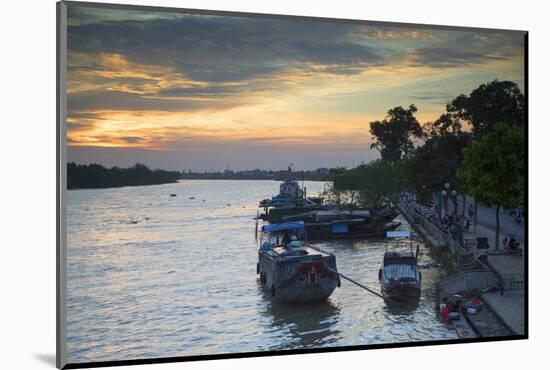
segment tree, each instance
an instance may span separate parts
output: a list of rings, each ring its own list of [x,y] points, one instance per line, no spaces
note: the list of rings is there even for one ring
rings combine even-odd
[[[390,163],[394,163],[406,156],[414,149],[412,138],[420,138],[422,135],[422,128],[414,115],[417,111],[416,105],[410,105],[408,109],[399,106],[389,110],[384,120],[370,122],[370,131],[372,138],[376,140],[370,147],[377,149],[381,154],[382,159],[389,161]]]
[[[447,107],[448,114],[455,119],[463,120],[471,125],[474,136],[478,138],[484,134],[490,132],[496,124],[501,123],[523,127],[524,123],[525,105],[525,99],[518,85],[511,81],[501,81],[495,80],[489,83],[483,84],[473,90],[469,96],[463,94],[454,99]]]
[[[469,143],[469,134],[463,133],[454,135],[450,133],[445,133],[440,135],[432,136],[423,146],[416,148],[410,157],[403,160],[402,167],[402,173],[404,178],[404,182],[409,185],[409,189],[415,192],[420,200],[427,201],[431,200],[433,194],[442,190],[445,183],[449,183],[453,189],[459,190],[463,190],[460,182],[456,175],[462,164],[462,149]]]
[[[462,124],[460,120],[454,115],[450,113],[445,113],[436,120],[432,122],[428,122],[423,125],[422,129],[424,138],[429,139],[433,137],[447,135],[459,136],[464,134],[462,130]]]
[[[377,209],[382,207],[401,190],[401,184],[397,175],[396,167],[389,162],[384,160],[376,160],[369,163],[347,171],[336,176],[334,180],[333,191],[335,195],[339,196],[338,199],[342,199],[342,193],[346,194],[345,199],[349,200],[354,206],[358,206]]]
[[[524,180],[524,147],[523,132],[521,128],[500,123],[496,125],[491,132],[486,134],[478,141],[472,143],[463,150],[464,158],[464,165],[459,175],[466,184],[470,193],[478,200],[487,205],[496,206],[496,220],[495,249],[499,248],[500,221],[499,214],[501,207],[512,208],[519,206],[522,200]]]
[[[142,164],[137,164],[130,168],[123,168],[113,167],[109,169],[97,164],[83,165],[79,165],[71,162],[67,164],[67,189],[100,188],[143,185],[160,184],[175,182],[182,176],[178,171],[152,170]]]

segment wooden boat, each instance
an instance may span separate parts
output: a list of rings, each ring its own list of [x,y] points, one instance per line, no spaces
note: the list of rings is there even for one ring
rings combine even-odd
[[[304,303],[324,300],[330,296],[336,287],[340,285],[340,279],[337,272],[336,259],[334,255],[317,248],[310,246],[307,240],[304,223],[300,221],[284,223],[263,225],[260,239],[259,260],[257,267],[257,272],[260,276],[260,282],[270,296],[279,301],[289,303]]]
[[[381,282],[382,293],[385,298],[396,299],[419,299],[421,290],[421,274],[418,269],[417,262],[419,247],[417,246],[416,255],[412,249],[412,239],[410,239],[410,232],[406,231],[391,231],[387,233],[387,238],[396,240],[400,238],[409,238],[411,241],[410,250],[404,251],[399,250],[393,251],[388,251],[386,247],[381,268],[379,272],[379,279]],[[396,249],[403,248],[399,244]]]
[[[368,210],[316,210],[300,214],[283,217],[284,221],[303,220],[309,240],[351,239],[356,238],[383,237],[387,231],[395,230],[401,224],[398,222],[388,222],[388,219],[384,217],[373,217]]]

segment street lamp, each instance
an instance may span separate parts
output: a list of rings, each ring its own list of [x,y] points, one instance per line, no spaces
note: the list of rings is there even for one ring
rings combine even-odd
[[[442,198],[444,203],[444,214],[445,218],[447,216],[448,202],[447,195],[448,197],[448,192],[446,190],[442,190],[441,193]],[[446,183],[445,185],[447,185]]]

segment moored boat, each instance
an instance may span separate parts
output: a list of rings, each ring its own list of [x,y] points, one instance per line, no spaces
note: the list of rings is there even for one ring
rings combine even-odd
[[[272,223],[281,222],[284,217],[320,209],[324,209],[323,200],[321,197],[307,197],[307,189],[301,189],[297,181],[291,179],[287,179],[280,184],[280,189],[279,194],[267,199],[262,200],[259,205],[259,207],[264,209],[264,211],[259,217],[263,220]]]
[[[299,214],[283,217],[284,221],[300,220],[304,221],[307,234],[310,240],[349,239],[375,237],[383,237],[387,231],[395,230],[401,224],[388,219],[389,215],[379,216],[374,216],[367,210],[357,209],[359,210],[316,210]]]
[[[401,245],[396,246],[393,251],[385,251],[381,268],[379,272],[379,277],[381,284],[382,293],[385,298],[396,299],[419,299],[421,290],[421,275],[417,265],[419,246],[414,254],[412,248],[412,239],[409,250],[403,251]],[[410,232],[406,231],[391,231],[387,233],[387,238],[397,240],[401,238],[410,238]]]
[[[260,282],[269,295],[278,301],[290,303],[302,303],[320,301],[328,298],[340,283],[340,279],[337,271],[335,255],[309,245],[303,221],[284,223],[263,225],[260,241],[259,260],[257,267],[257,272],[260,276]]]

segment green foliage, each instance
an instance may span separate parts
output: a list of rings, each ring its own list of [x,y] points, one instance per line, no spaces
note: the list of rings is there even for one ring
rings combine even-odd
[[[423,136],[427,139],[437,136],[449,135],[458,136],[463,134],[461,121],[454,115],[449,113],[445,113],[436,120],[432,122],[428,122],[422,126]]]
[[[490,132],[496,124],[501,123],[523,127],[524,123],[525,105],[525,99],[517,84],[511,81],[501,81],[495,80],[489,83],[481,85],[470,93],[469,97],[463,94],[454,99],[451,103],[447,105],[447,111],[453,118],[465,121],[470,124],[474,135],[478,138],[484,134]]]
[[[453,189],[459,189],[463,188],[459,180],[456,175],[457,171],[462,165],[462,156],[461,151],[469,143],[469,135],[464,133],[459,133],[455,135],[450,133],[446,133],[441,135],[430,137],[423,146],[417,148],[410,157],[403,160],[401,165],[403,180],[407,184],[408,190],[414,191],[422,200],[427,201],[431,199],[433,193],[440,191],[443,187],[445,183],[450,183]]]
[[[376,121],[370,122],[370,133],[375,141],[370,147],[377,149],[381,154],[382,159],[394,163],[406,156],[414,149],[412,138],[420,138],[422,135],[422,128],[414,115],[417,111],[416,105],[410,105],[408,109],[399,106],[389,110],[385,119],[381,121]]]
[[[331,190],[332,195],[341,201],[345,200],[352,205],[371,208],[379,208],[383,206],[393,197],[398,194],[401,189],[401,185],[397,170],[390,162],[383,160],[377,160],[347,171],[335,177],[333,187]]]
[[[73,163],[68,163],[67,168],[67,189],[99,188],[159,184],[175,182],[180,178],[180,173],[175,171],[153,170],[142,164],[137,164],[130,168],[121,168],[115,167],[108,169],[98,164],[80,165]]]
[[[484,204],[496,206],[502,206],[509,209],[516,207],[520,204],[523,193],[524,181],[524,143],[523,132],[518,126],[509,126],[505,124],[497,124],[490,133],[485,134],[479,141],[474,142],[463,150],[464,158],[463,170],[459,174],[468,187],[469,193]]]

